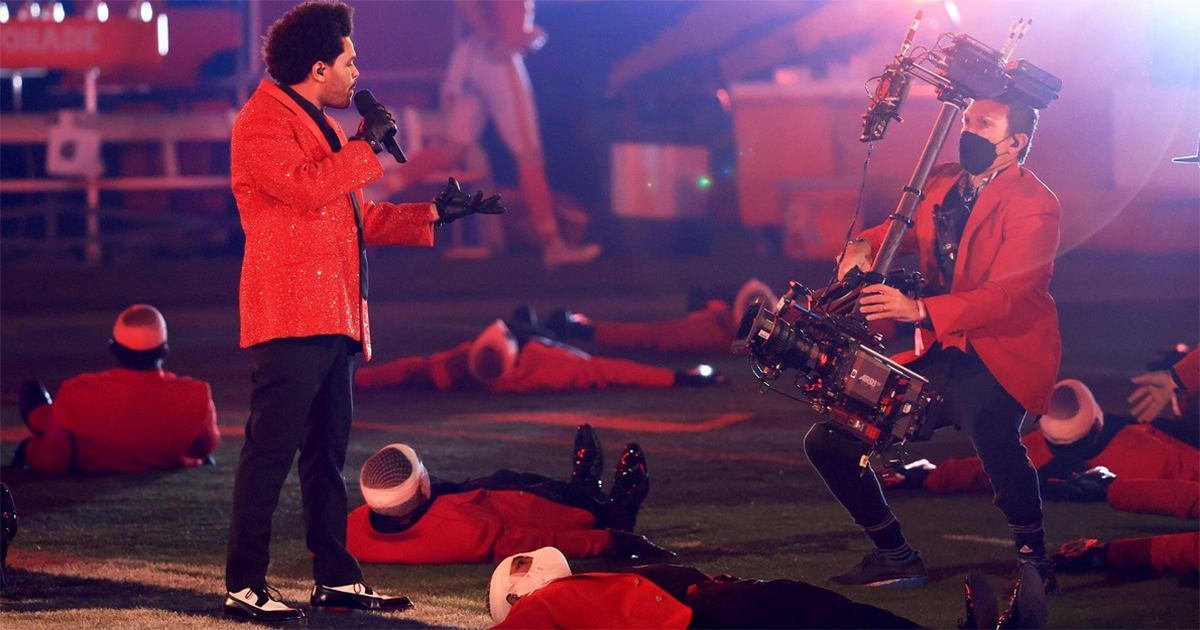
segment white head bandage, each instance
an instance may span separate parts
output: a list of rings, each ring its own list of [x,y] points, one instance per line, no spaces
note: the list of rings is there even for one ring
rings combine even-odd
[[[741,287],[736,295],[732,306],[733,314],[733,326],[738,327],[747,310],[760,298],[774,310],[778,297],[767,285],[756,278],[752,278]]]
[[[153,306],[146,304],[136,304],[124,310],[118,317],[114,325],[112,333],[112,339],[122,346],[135,351],[143,351],[155,349],[167,342],[167,330],[165,320],[159,311]]]
[[[498,319],[483,330],[473,343],[468,353],[468,368],[470,375],[480,382],[489,385],[502,376],[510,372],[517,360],[518,346],[515,336],[502,320]]]
[[[364,463],[360,473],[360,488],[366,502],[374,512],[388,516],[399,517],[405,516],[425,503],[431,497],[431,484],[429,474],[413,449],[404,444],[393,444],[385,447],[372,456]]]
[[[489,613],[495,623],[500,623],[506,618],[517,600],[541,588],[554,581],[571,575],[570,567],[564,555],[555,547],[545,547],[534,551],[510,556],[499,563],[491,578],[486,604]],[[526,571],[513,572],[513,566],[518,558],[527,559],[528,567]]]
[[[1094,427],[1098,430],[1103,427],[1103,413],[1090,390],[1080,380],[1068,379],[1056,384],[1052,393],[1049,412],[1040,419],[1040,426],[1046,441],[1055,444],[1070,444],[1087,435]]]

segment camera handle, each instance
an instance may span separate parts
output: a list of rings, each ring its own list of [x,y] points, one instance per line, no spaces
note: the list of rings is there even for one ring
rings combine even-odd
[[[905,187],[895,212],[889,216],[890,225],[879,251],[872,264],[871,272],[885,277],[888,272],[905,231],[914,225],[913,216],[919,203],[924,197],[924,189],[937,157],[947,138],[951,127],[959,114],[962,105],[958,98],[944,101],[912,176]]]

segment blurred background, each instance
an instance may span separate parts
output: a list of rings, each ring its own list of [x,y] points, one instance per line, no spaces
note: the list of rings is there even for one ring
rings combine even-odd
[[[873,225],[893,210],[940,106],[931,86],[915,86],[884,140],[874,143],[865,183],[862,166],[869,146],[858,141],[873,79],[892,60],[917,9],[924,14],[914,45],[932,47],[941,33],[967,34],[998,50],[1019,17],[1034,21],[1014,53],[1063,80],[1061,96],[1045,111],[1028,164],[1064,202],[1063,249],[1125,254],[1200,252],[1200,203],[1197,170],[1170,163],[1169,157],[1195,154],[1200,121],[1200,4],[1183,0],[1118,3],[1096,0],[1028,1],[804,0],[739,2],[543,0],[536,4],[536,22],[549,34],[546,45],[525,57],[539,109],[548,176],[568,238],[601,242],[607,258],[710,256],[730,234],[741,236],[756,252],[793,260],[830,260],[854,223],[861,188],[864,204],[856,225]],[[229,186],[229,133],[235,114],[264,74],[259,48],[266,29],[293,1],[0,2],[0,232],[4,262],[28,260],[104,265],[147,256],[204,257],[240,255],[241,235]],[[439,88],[460,25],[449,1],[353,2],[361,89],[370,89],[401,121],[404,150],[413,153],[438,137]],[[526,249],[519,207],[502,228],[486,221],[462,227],[439,246],[441,256],[496,257]],[[515,163],[491,127],[481,141],[472,173],[481,186],[514,187]],[[401,190],[398,198],[422,199],[433,193],[417,184]],[[346,128],[358,126],[352,109],[334,113]],[[396,191],[375,190],[376,200]],[[953,145],[941,157],[956,159]]]

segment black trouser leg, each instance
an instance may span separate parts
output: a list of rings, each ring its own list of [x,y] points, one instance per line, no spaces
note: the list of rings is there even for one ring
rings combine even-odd
[[[265,585],[269,559],[272,517],[278,504],[282,487],[313,419],[313,404],[333,366],[336,357],[347,352],[348,339],[339,335],[274,340],[251,347],[254,365],[250,415],[246,425],[245,440],[235,477],[226,571],[226,585],[232,591]],[[349,417],[338,421],[349,424]],[[343,529],[346,515],[343,509]]]
[[[714,580],[700,584],[681,601],[693,609],[691,628],[920,628],[918,624],[880,608],[855,602],[835,592],[804,582],[789,580],[775,580],[771,581],[745,580],[722,582]]]
[[[1028,546],[1037,556],[1044,552],[1044,535],[1042,531],[1042,507],[1037,473],[1020,441],[1020,430],[1026,411],[997,381],[978,356],[952,349],[938,352],[936,356],[920,359],[910,366],[919,373],[926,369],[938,379],[934,386],[945,398],[943,425],[951,422],[967,431],[994,489],[994,503],[1004,514],[1013,531],[1017,547]]]
[[[859,466],[860,458],[869,449],[866,444],[830,423],[822,422],[813,426],[805,436],[804,447],[806,455],[833,495],[860,527],[869,528],[894,520],[876,475],[870,467],[864,469]]]
[[[308,548],[313,555],[313,572],[316,583],[329,586],[336,586],[362,581],[362,573],[357,561],[346,549],[348,502],[345,480],[342,474],[344,468],[353,415],[352,382],[354,356],[349,351],[350,340],[343,337],[328,374],[314,399],[306,433],[301,443],[298,464]]]

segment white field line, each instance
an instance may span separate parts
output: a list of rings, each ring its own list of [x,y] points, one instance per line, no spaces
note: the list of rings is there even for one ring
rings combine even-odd
[[[946,539],[970,542],[975,542],[1000,546],[1011,546],[1013,543],[1012,539],[1008,539],[989,537],[974,535],[963,535],[950,534],[942,536]]]

